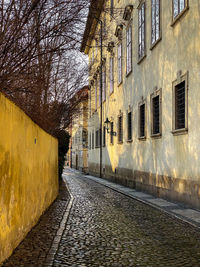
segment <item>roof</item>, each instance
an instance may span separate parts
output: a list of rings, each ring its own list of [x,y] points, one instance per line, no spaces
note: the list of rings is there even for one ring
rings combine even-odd
[[[105,0],[91,0],[91,4],[90,4],[88,16],[84,33],[80,51],[85,53],[88,54],[88,53],[92,39],[93,40],[96,28],[101,12],[102,11]]]

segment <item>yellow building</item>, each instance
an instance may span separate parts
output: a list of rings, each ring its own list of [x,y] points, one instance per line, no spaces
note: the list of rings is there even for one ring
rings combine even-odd
[[[92,1],[82,44],[81,50],[89,55],[90,71],[89,79],[91,91],[89,97],[89,105],[90,109],[88,122],[89,152],[88,164],[90,173],[103,176],[138,189],[150,192],[158,196],[190,204],[195,207],[200,208],[200,165],[198,161],[200,157],[199,134],[197,127],[200,123],[200,92],[199,88],[200,80],[200,32],[199,28],[200,14],[200,2],[193,0],[139,0],[110,0],[108,1]],[[102,130],[102,144],[100,140],[101,128]],[[107,118],[109,123],[103,124]],[[100,86],[102,76],[102,91]],[[109,126],[108,133],[105,127]],[[102,58],[100,51],[102,46]]]
[[[74,168],[75,168],[84,172],[88,172],[88,87],[86,87],[88,86],[84,87],[76,93],[75,98],[75,102],[78,103],[77,110],[74,115],[72,119],[71,130],[71,139],[72,137],[71,147],[70,152],[69,150],[71,161],[72,161],[70,165]]]

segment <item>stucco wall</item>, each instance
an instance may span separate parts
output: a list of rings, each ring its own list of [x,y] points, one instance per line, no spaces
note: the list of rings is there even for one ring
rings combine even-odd
[[[106,146],[103,150],[102,165],[105,170],[105,176],[120,178],[122,182],[126,173],[130,173],[129,181],[134,179],[136,186],[140,189],[158,193],[158,195],[186,202],[200,209],[200,166],[199,162],[200,154],[198,126],[200,122],[199,102],[200,96],[199,86],[200,82],[200,52],[199,48],[200,38],[199,24],[200,14],[200,1],[189,1],[189,7],[175,24],[171,25],[172,21],[172,1],[161,1],[161,15],[162,37],[155,47],[151,50],[151,0],[146,0],[146,56],[139,64],[138,59],[138,8],[139,0],[131,1],[134,7],[129,21],[123,20],[122,14],[116,13],[113,20],[107,16],[107,26],[108,30],[107,39],[103,38],[103,58],[106,58],[105,63],[107,72],[106,95],[106,100],[103,104],[103,122],[107,117],[114,122],[114,131],[118,132],[118,115],[123,113],[123,143],[118,143],[118,136],[114,137],[114,145],[110,143],[110,134],[106,134]],[[172,85],[180,71],[184,74],[188,73],[188,101],[186,105],[188,109],[188,131],[181,135],[172,134],[173,110],[173,94]],[[155,91],[155,87],[162,90],[161,105],[161,137],[152,139],[151,132],[152,121],[151,117],[150,96]],[[122,41],[122,83],[118,85],[117,80],[117,45],[119,41],[114,35],[116,26],[123,24]],[[95,84],[91,83],[92,109],[93,114],[89,120],[89,135],[97,130],[100,124],[100,115],[99,100],[97,102],[98,109],[94,113],[95,93]],[[142,140],[138,138],[139,112],[138,104],[143,98],[146,102],[146,138]],[[132,72],[126,76],[126,31],[129,25],[132,25]],[[106,46],[109,41],[113,41],[115,45],[113,52],[114,56],[114,92],[110,95],[109,66],[109,60],[112,55],[107,51]],[[99,148],[89,150],[89,171],[99,174],[99,168],[95,166],[99,164]],[[132,142],[127,142],[127,113],[130,107],[132,114]],[[97,58],[90,71],[90,81],[95,80],[95,73],[98,73],[99,57],[98,51]],[[127,0],[115,2],[119,10],[124,10],[125,6],[131,3]],[[90,63],[94,52],[90,47],[89,53]],[[90,46],[95,48],[95,38]],[[98,26],[95,36],[98,36],[99,28]],[[97,99],[99,99],[99,86],[97,92]],[[104,11],[100,19],[104,20]],[[96,58],[96,47],[94,53]]]
[[[38,126],[21,110],[4,96],[0,93],[0,263],[11,254],[14,249],[36,223],[41,215],[53,201],[56,197],[58,192],[58,147],[57,140],[45,132]]]

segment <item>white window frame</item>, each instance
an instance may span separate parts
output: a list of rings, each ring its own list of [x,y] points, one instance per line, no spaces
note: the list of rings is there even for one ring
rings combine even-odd
[[[122,81],[122,45],[121,41],[118,45],[118,83],[119,85]]]
[[[126,31],[126,75],[128,75],[132,70],[132,27],[133,26],[129,25]]]
[[[151,0],[151,46],[155,45],[161,38],[161,0]]]
[[[110,94],[113,93],[114,89],[114,58],[112,55],[110,58],[110,74],[109,72],[110,76],[109,74],[110,78]]]
[[[146,20],[145,1],[141,1],[141,2],[138,8],[138,57],[139,63],[146,55],[146,28],[145,24],[146,24],[145,20]]]

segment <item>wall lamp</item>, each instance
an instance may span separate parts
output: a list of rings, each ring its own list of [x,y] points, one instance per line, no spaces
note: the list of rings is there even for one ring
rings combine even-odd
[[[107,133],[109,133],[114,136],[118,135],[115,133],[117,132],[114,132],[111,126],[111,122],[112,123],[108,118],[107,116],[105,123],[104,121],[104,123],[106,126]],[[110,128],[109,126],[110,124]]]

